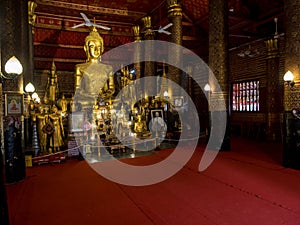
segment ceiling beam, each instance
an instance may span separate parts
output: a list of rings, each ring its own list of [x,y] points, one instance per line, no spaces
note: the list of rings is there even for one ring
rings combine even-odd
[[[37,5],[40,5],[57,7],[69,9],[72,9],[80,11],[85,11],[89,12],[91,11],[94,13],[108,14],[111,15],[128,16],[140,18],[146,15],[143,13],[134,11],[130,11],[126,9],[118,9],[108,8],[83,4],[79,4],[53,0],[36,0]]]
[[[207,21],[208,21],[209,17],[209,15],[207,14],[201,17],[193,23],[196,25],[200,24]]]
[[[194,26],[194,24],[189,22],[182,21],[182,26]]]
[[[274,21],[275,16],[276,17],[279,18],[277,17],[282,17],[284,16],[284,12],[281,12],[277,14],[273,17],[268,17],[260,21],[255,23],[256,22],[254,22],[247,28],[244,30],[251,31],[255,31],[257,27],[258,27],[269,22]],[[274,23],[274,33],[275,31],[275,21]]]
[[[46,43],[38,42],[34,42],[34,46],[45,46],[49,47],[62,48],[67,48],[78,49],[82,49],[83,47],[81,46],[73,45],[57,44]]]
[[[185,41],[199,41],[199,39],[197,37],[193,36],[182,36],[182,40]]]
[[[183,13],[183,17],[188,21],[191,23],[193,23],[192,18],[191,20],[190,16],[188,16],[184,11]]]
[[[81,23],[83,19],[82,18],[79,14],[75,18],[74,16],[60,15],[49,13],[40,12],[36,12],[36,15],[40,18],[47,19],[58,20],[66,22],[70,22],[75,23],[73,22],[80,23]],[[127,26],[131,26],[135,25],[133,23],[129,23],[118,21],[114,21],[100,20],[96,19],[95,22],[97,23],[111,25],[109,24],[114,25]]]
[[[73,20],[71,20],[64,18],[59,18],[52,14],[38,14],[37,20],[35,26],[37,28],[49,29],[58,30],[62,30],[76,32],[88,32],[90,28],[86,27],[81,27],[76,29],[72,28],[72,26],[79,23]],[[131,29],[133,25],[128,23],[118,23],[112,24],[101,22],[101,24],[112,26],[112,30],[108,31],[104,30],[101,30],[101,34],[115,35],[122,36],[132,36],[132,32],[128,32],[128,29],[132,30]]]
[[[78,59],[63,58],[53,57],[55,58],[43,57],[36,57],[35,56],[34,61],[52,62],[52,61],[59,62],[77,63],[81,63],[85,61],[86,60]]]

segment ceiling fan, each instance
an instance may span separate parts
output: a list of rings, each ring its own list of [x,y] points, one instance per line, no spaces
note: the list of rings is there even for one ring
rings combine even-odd
[[[157,31],[159,33],[164,33],[168,35],[172,34],[171,33],[171,32],[165,30],[167,29],[173,25],[174,24],[170,23],[165,26],[164,27],[160,26],[158,30],[154,30],[152,31]]]
[[[252,58],[260,53],[259,52],[257,49],[252,49],[250,45],[249,46],[247,49],[243,50],[239,53],[237,55],[240,57],[245,58],[243,57],[248,57]]]
[[[170,23],[168,24],[163,27],[161,25],[158,29],[154,30],[151,31],[157,31],[159,33],[164,33],[168,35],[172,34],[171,33],[171,32],[165,30],[167,29],[173,25],[174,24]],[[147,32],[145,31],[141,32],[143,33]]]
[[[79,24],[72,27],[72,28],[76,28],[80,27],[85,26],[91,27],[92,26],[100,28],[106,30],[112,30],[110,29],[112,28],[108,27],[94,23],[92,23],[84,13],[80,13],[80,14],[83,18],[84,19],[84,23]]]
[[[275,24],[275,28],[274,39],[280,38],[279,37],[284,35],[284,33],[279,34],[278,31],[278,19],[276,16],[274,19]]]
[[[246,49],[242,51],[237,54],[240,57],[249,57],[251,58],[259,54],[259,51],[256,49],[252,49],[250,45],[248,45],[250,46]],[[279,35],[278,30],[278,18],[276,17],[274,18],[275,26],[275,32],[271,37],[275,39],[277,39],[282,36],[284,36],[284,33],[280,33]],[[269,37],[264,37],[264,39],[267,38],[271,38]]]
[[[254,39],[263,38],[270,38],[270,36],[275,39],[280,38],[278,37],[284,36],[284,33],[280,33],[279,35],[278,30],[278,18],[276,17],[274,18],[275,26],[275,33],[271,35],[270,35],[267,37],[252,36],[246,35],[230,34],[228,35],[230,36],[240,38]]]
[[[232,37],[243,38],[249,39],[254,38],[248,35],[244,35],[234,34],[230,34],[228,35]]]

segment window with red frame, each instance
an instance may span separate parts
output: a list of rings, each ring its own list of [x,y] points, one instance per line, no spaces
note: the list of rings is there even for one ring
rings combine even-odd
[[[256,112],[259,111],[260,107],[259,102],[259,81],[257,80],[253,80],[251,81],[240,82],[234,83],[232,85],[232,111]]]

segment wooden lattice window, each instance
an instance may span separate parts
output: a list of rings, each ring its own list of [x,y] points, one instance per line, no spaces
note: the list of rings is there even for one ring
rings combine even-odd
[[[232,110],[235,111],[255,112],[260,110],[259,99],[259,81],[257,80],[253,80],[251,81],[240,82],[234,83],[232,85]]]

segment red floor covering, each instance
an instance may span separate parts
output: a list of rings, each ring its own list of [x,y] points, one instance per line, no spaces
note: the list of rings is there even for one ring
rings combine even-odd
[[[220,152],[211,166],[203,172],[198,172],[198,164],[203,152],[203,146],[198,148],[189,162],[175,175],[165,181],[153,185],[138,187],[121,185],[107,180],[95,172],[86,162],[72,159],[59,164],[35,166],[27,169],[27,176],[24,181],[6,186],[7,190],[10,219],[10,225],[133,225],[144,225],[148,224],[167,225],[219,225],[295,225],[300,224],[300,171],[281,167],[281,157],[282,148],[280,144],[257,142],[240,139],[233,139],[230,152]],[[170,154],[172,150],[161,150],[151,155],[123,160],[131,164],[138,165],[147,165],[161,160]]]

